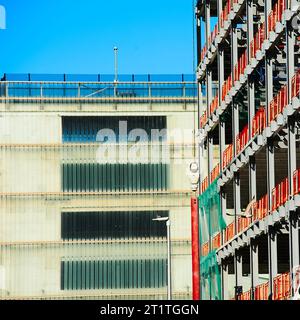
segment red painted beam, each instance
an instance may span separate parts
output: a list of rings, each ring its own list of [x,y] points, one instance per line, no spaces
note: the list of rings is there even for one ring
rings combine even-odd
[[[198,205],[198,200],[196,197],[192,197],[191,200],[191,212],[192,234],[192,261],[193,293],[193,300],[200,300],[200,267],[199,246],[199,226]]]

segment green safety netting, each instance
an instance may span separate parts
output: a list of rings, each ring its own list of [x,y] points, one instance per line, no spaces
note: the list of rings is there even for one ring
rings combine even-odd
[[[201,294],[202,300],[222,300],[221,283],[221,279],[219,266],[217,260],[216,251],[212,251],[205,257],[201,258],[200,262],[201,282]]]
[[[213,237],[227,227],[222,214],[220,195],[218,192],[217,178],[199,198],[199,208],[200,212],[199,217],[200,239],[201,245],[208,242]],[[201,257],[200,261],[201,269],[201,284],[202,300],[221,300],[221,280],[219,267],[217,261],[216,251],[211,251],[207,256]]]
[[[208,188],[203,194],[199,196],[199,208],[200,212],[199,217],[200,239],[201,245],[209,241],[209,239],[226,228],[226,224],[222,215],[220,196],[218,192],[217,178]]]

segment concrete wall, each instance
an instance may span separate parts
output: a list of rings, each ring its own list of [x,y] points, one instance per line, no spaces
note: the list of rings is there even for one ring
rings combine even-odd
[[[189,297],[191,289],[190,210],[190,185],[186,172],[189,163],[196,156],[191,148],[185,153],[181,150],[172,153],[170,168],[170,183],[169,194],[158,195],[151,193],[136,195],[66,195],[61,193],[61,164],[66,156],[66,151],[62,144],[62,116],[81,116],[166,115],[168,128],[193,129],[197,120],[194,116],[195,106],[182,104],[122,105],[38,104],[1,104],[0,109],[7,111],[0,114],[0,298],[17,297],[45,297],[53,295],[59,295],[67,297],[72,293],[60,292],[60,262],[63,257],[116,257],[133,255],[137,257],[153,255],[160,252],[166,257],[166,243],[158,244],[145,243],[137,244],[112,244],[66,245],[61,242],[61,212],[69,211],[146,210],[169,210],[171,222],[173,288],[175,293],[185,293]],[[115,291],[111,292],[95,292],[97,296],[114,293],[124,295],[128,293]],[[147,296],[147,290],[141,290],[140,294]]]

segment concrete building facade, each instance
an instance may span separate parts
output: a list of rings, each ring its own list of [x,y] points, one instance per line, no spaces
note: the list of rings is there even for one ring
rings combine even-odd
[[[152,220],[158,216],[169,217],[171,223],[172,265],[172,288],[174,299],[189,299],[191,295],[190,204],[190,184],[186,171],[189,163],[196,157],[195,143],[192,137],[186,147],[180,140],[173,139],[170,131],[163,137],[150,137],[151,129],[177,129],[192,133],[196,129],[195,114],[197,110],[196,86],[193,76],[172,76],[165,78],[157,76],[120,76],[117,82],[110,76],[73,76],[5,75],[1,82],[0,127],[0,299],[167,299],[167,230],[164,224]],[[163,160],[161,148],[168,146],[168,161]],[[98,132],[104,129],[109,133],[116,133],[113,140]],[[119,128],[120,121],[127,124],[127,131],[121,132]],[[143,132],[132,132],[136,128]]]
[[[300,2],[293,0],[222,0],[212,1],[198,0],[196,10],[198,51],[198,66],[197,75],[199,90],[199,101],[201,136],[200,146],[201,158],[200,212],[201,254],[201,277],[202,299],[279,300],[290,299],[295,296],[299,283],[299,114],[299,30],[298,26]]]

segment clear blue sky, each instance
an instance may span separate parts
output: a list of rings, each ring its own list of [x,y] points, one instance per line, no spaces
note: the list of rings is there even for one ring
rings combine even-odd
[[[119,46],[119,73],[128,74],[134,73],[138,74],[157,73],[163,74],[174,73],[193,73],[193,0],[86,0],[82,1],[68,0],[0,0],[0,4],[5,6],[7,17],[7,30],[0,30],[0,73],[78,73],[82,74],[101,73],[113,73],[114,69],[113,46]]]

